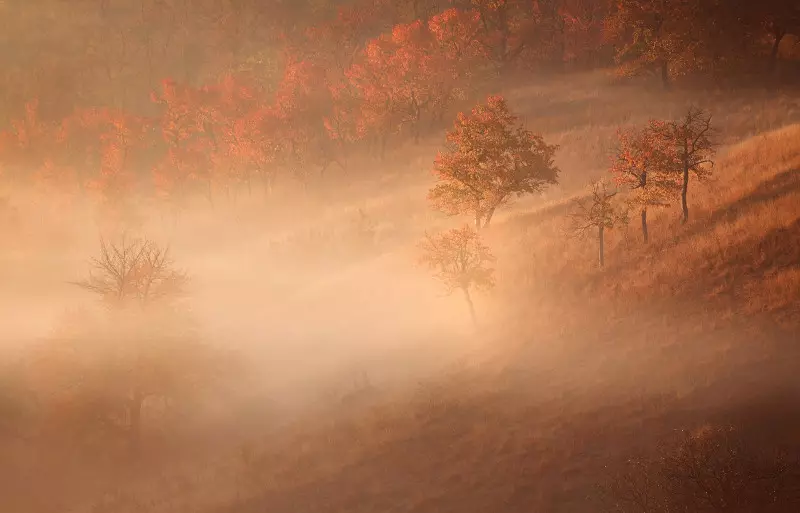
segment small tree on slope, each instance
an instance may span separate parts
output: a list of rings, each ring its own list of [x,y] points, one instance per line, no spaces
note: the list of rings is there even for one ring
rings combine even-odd
[[[489,266],[495,259],[487,247],[481,241],[478,233],[467,225],[460,228],[452,229],[442,234],[434,235],[427,235],[420,245],[421,253],[420,262],[434,272],[435,277],[443,283],[449,295],[457,290],[461,290],[468,305],[473,324],[478,324],[470,291],[474,289],[479,290],[488,290],[494,286],[494,269]]]
[[[663,150],[664,160],[660,163],[661,171],[673,176],[681,181],[682,222],[686,223],[689,219],[688,200],[688,187],[691,174],[701,180],[710,176],[714,165],[714,157],[716,153],[716,144],[713,140],[714,131],[711,123],[712,117],[704,110],[692,107],[683,118],[677,121],[651,121],[649,129],[653,132],[653,137]]]
[[[439,180],[429,193],[429,199],[434,207],[449,215],[469,214],[473,217],[476,230],[488,226],[496,209],[509,202],[514,195],[518,196],[540,192],[548,185],[557,183],[558,171],[553,159],[558,146],[546,144],[540,135],[532,133],[518,124],[517,117],[511,114],[504,98],[500,96],[490,96],[486,103],[476,106],[469,115],[459,114],[452,129],[447,135],[446,151],[438,153],[434,166],[434,172]]]
[[[648,242],[647,212],[649,208],[669,206],[671,199],[680,191],[680,183],[673,175],[663,172],[663,165],[667,157],[654,131],[649,126],[639,129],[620,130],[618,134],[618,146],[610,169],[615,176],[617,183],[630,189],[633,194],[629,202],[631,206],[639,209],[641,216],[641,226],[644,243]]]
[[[572,222],[571,231],[574,236],[583,237],[596,230],[598,243],[598,257],[599,266],[603,268],[605,261],[604,249],[605,241],[605,231],[612,229],[628,222],[627,212],[614,203],[614,199],[617,193],[608,191],[604,182],[599,181],[591,184],[591,191],[589,196],[575,200],[575,208],[570,214]]]

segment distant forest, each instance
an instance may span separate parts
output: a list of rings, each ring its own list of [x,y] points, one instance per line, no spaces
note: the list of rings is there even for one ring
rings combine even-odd
[[[442,128],[476,90],[506,80],[602,68],[615,69],[621,79],[646,74],[667,88],[690,84],[726,88],[753,85],[787,85],[795,80],[800,62],[800,4],[783,0],[356,0],[350,1],[298,0],[6,0],[0,7],[3,37],[0,154],[3,179],[54,186],[60,190],[98,195],[112,205],[132,190],[172,201],[191,191],[212,195],[234,186],[260,187],[269,192],[277,174],[284,173],[305,183],[332,167],[347,168],[354,154],[381,158],[398,140],[417,140],[430,130]]]

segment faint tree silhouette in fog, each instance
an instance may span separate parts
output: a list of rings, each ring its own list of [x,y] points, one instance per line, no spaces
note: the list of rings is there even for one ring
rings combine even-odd
[[[434,170],[439,182],[430,190],[428,197],[434,207],[449,215],[470,214],[474,219],[476,231],[488,226],[496,209],[510,201],[512,197],[541,192],[550,184],[556,184],[559,170],[554,163],[554,156],[558,147],[546,144],[542,137],[524,128],[510,111],[504,98],[500,96],[490,96],[485,104],[477,105],[469,115],[459,114],[453,128],[447,135],[446,152],[440,152],[435,161]]]
[[[420,262],[434,272],[435,277],[443,283],[449,295],[460,289],[468,305],[472,321],[475,325],[477,321],[471,294],[471,290],[488,290],[494,286],[494,270],[490,265],[495,259],[487,246],[483,244],[478,233],[473,229],[466,225],[461,228],[453,229],[439,235],[427,235],[420,245],[421,252]]]
[[[187,280],[184,273],[175,269],[174,264],[169,255],[169,249],[147,239],[137,238],[129,239],[124,235],[119,242],[108,242],[101,238],[99,256],[92,258],[90,263],[91,267],[88,277],[75,284],[98,295],[106,302],[115,306],[123,306],[133,300],[145,307],[154,301],[177,297],[182,294]]]
[[[706,427],[693,432],[684,431],[675,443],[662,444],[651,458],[629,460],[625,469],[618,473],[600,488],[600,500],[604,511],[611,513],[670,513],[674,512],[699,513],[787,513],[800,511],[800,461],[797,456],[774,446],[758,443],[732,428]]]
[[[104,304],[113,306],[97,313],[86,310],[79,316],[74,315],[39,347],[32,366],[37,390],[47,410],[57,416],[52,424],[86,440],[96,438],[102,433],[124,435],[132,449],[139,447],[145,402],[152,398],[175,398],[194,392],[202,385],[209,385],[215,377],[216,357],[200,340],[192,319],[175,299],[183,292],[187,279],[184,273],[176,270],[167,250],[149,239],[123,239],[116,243],[101,241],[99,255],[91,260],[91,273],[77,285],[98,295]]]
[[[570,231],[573,236],[580,237],[590,236],[592,232],[596,231],[598,244],[598,258],[599,266],[603,268],[605,261],[605,232],[628,222],[627,212],[624,207],[615,203],[614,199],[618,192],[608,192],[604,181],[597,181],[590,186],[590,193],[588,197],[575,199],[573,211],[569,214],[571,221]]]

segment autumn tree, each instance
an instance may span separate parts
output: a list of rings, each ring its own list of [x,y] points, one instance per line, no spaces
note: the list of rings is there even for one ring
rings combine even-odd
[[[605,25],[606,37],[618,45],[617,59],[620,73],[624,75],[633,75],[654,69],[659,71],[664,88],[670,87],[672,77],[685,73],[698,64],[696,55],[700,47],[700,42],[694,33],[696,23],[701,21],[694,16],[693,7],[697,4],[693,2],[673,2],[669,0],[618,0],[615,9],[607,19]]]
[[[781,0],[764,0],[759,2],[742,2],[736,12],[739,23],[744,25],[744,29],[751,37],[765,36],[771,44],[767,54],[769,71],[774,72],[777,68],[780,46],[787,36],[792,35],[800,38],[800,5],[795,2],[785,2]]]
[[[384,35],[369,41],[356,62],[347,70],[346,75],[349,81],[358,92],[360,103],[360,115],[358,121],[358,132],[362,137],[371,136],[377,141],[379,158],[384,159],[389,137],[400,129],[403,117],[408,114],[409,104],[403,90],[403,69],[413,72],[410,68],[398,67],[396,56],[397,47],[393,41],[392,35]],[[415,103],[418,107],[420,103],[415,99]]]
[[[665,153],[654,127],[649,125],[643,128],[635,128],[620,130],[617,135],[618,142],[615,154],[612,160],[611,169],[618,184],[626,187],[633,193],[629,203],[640,211],[643,242],[648,243],[648,230],[647,219],[648,209],[669,206],[671,199],[676,196],[679,189],[679,183],[672,174],[664,171],[663,165],[668,157]]]
[[[471,294],[471,290],[488,290],[494,286],[493,268],[489,266],[495,260],[488,247],[483,244],[477,231],[466,225],[461,228],[453,229],[439,235],[427,235],[420,245],[421,253],[420,262],[434,272],[435,277],[443,283],[449,295],[460,289],[468,305],[473,324],[477,323],[474,305]]]
[[[298,60],[290,55],[285,66],[285,72],[276,92],[273,110],[276,122],[275,126],[277,139],[280,143],[279,162],[306,186],[308,182],[307,172],[313,168],[321,176],[333,164],[343,166],[339,150],[339,141],[333,140],[331,131],[326,127],[325,119],[332,119],[333,91],[329,86],[324,68],[309,60]]]
[[[490,96],[486,103],[476,106],[469,115],[460,113],[455,122],[454,127],[447,135],[446,151],[438,153],[434,163],[434,170],[439,182],[429,191],[429,199],[434,207],[449,215],[470,214],[474,220],[476,230],[488,226],[496,209],[510,201],[512,197],[541,192],[548,185],[557,183],[559,170],[553,162],[557,146],[546,144],[542,136],[525,129],[510,111],[504,98],[500,96]]]
[[[3,134],[2,157],[3,171],[5,179],[21,184],[42,179],[48,178],[48,172],[53,166],[53,145],[56,138],[57,128],[56,124],[43,120],[40,114],[39,103],[36,99],[25,103],[24,115],[11,121],[11,125]]]
[[[589,196],[575,199],[573,209],[569,214],[571,221],[570,231],[573,236],[580,237],[591,236],[592,232],[596,232],[598,244],[598,262],[600,267],[604,267],[605,259],[605,232],[627,223],[627,211],[615,201],[616,191],[612,192],[608,190],[604,181],[597,181],[590,186]]]
[[[441,121],[450,105],[455,99],[465,96],[477,78],[481,76],[485,66],[485,50],[476,39],[481,29],[479,13],[474,10],[462,10],[451,8],[433,16],[428,21],[428,29],[435,40],[434,57],[435,62],[431,67],[432,75],[429,79],[437,82],[437,98],[432,107],[432,117],[435,122]]]
[[[514,66],[519,58],[525,51],[530,49],[535,41],[531,41],[531,36],[535,36],[534,2],[527,2],[523,0],[467,0],[454,3],[460,6],[472,8],[479,13],[480,25],[481,29],[477,39],[484,49],[487,58],[497,71],[504,72]]]
[[[662,150],[664,155],[663,162],[660,166],[662,172],[669,174],[680,180],[681,188],[682,222],[686,223],[689,218],[689,212],[687,199],[690,177],[694,176],[701,181],[710,176],[714,163],[714,157],[716,153],[716,143],[713,137],[715,132],[712,126],[712,116],[704,110],[692,106],[683,118],[676,121],[658,122],[651,122],[650,127],[657,144]]]
[[[143,156],[152,149],[147,134],[151,127],[146,119],[120,110],[104,108],[88,108],[75,111],[71,116],[62,120],[57,138],[62,151],[59,169],[75,181],[74,187],[93,196],[101,207],[104,221],[113,225],[131,218],[134,198],[144,190]]]

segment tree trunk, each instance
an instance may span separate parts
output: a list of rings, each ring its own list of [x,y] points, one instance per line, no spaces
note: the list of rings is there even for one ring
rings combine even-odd
[[[689,217],[689,213],[687,199],[688,194],[689,172],[688,163],[684,162],[683,177],[683,182],[681,194],[682,208],[683,215],[682,218],[682,224],[688,222]]]
[[[211,179],[207,180],[207,198],[212,209],[214,209],[215,208],[213,195],[213,189]]]
[[[474,327],[477,327],[477,319],[473,302],[468,288],[462,286],[462,291],[464,295],[465,301],[467,302],[472,323]]]
[[[496,208],[492,207],[488,212],[485,219],[484,218],[483,226],[484,228],[488,227],[492,219],[494,213]]]
[[[773,33],[775,39],[769,56],[769,71],[772,75],[776,70],[780,44],[785,36],[786,32],[781,29],[775,29],[774,34]]]
[[[140,446],[141,438],[141,428],[142,420],[141,415],[144,398],[140,391],[136,390],[130,400],[129,407],[129,447],[133,455],[137,454]]]
[[[647,207],[643,207],[641,211],[641,224],[644,244],[648,243],[649,239],[648,235],[647,216]]]
[[[598,228],[599,253],[599,265],[601,268],[604,267],[604,225],[600,225]]]
[[[263,191],[267,199],[271,199],[273,195],[274,183],[274,175],[270,172],[265,174],[261,173],[262,181]]]
[[[665,90],[669,90],[671,87],[669,72],[669,64],[667,60],[663,60],[661,63],[661,76],[662,84]]]
[[[385,155],[387,143],[388,135],[383,133],[380,137],[379,145],[379,158],[381,162],[385,162]]]
[[[475,224],[475,228],[476,232],[480,231],[482,227],[481,224],[482,218],[480,213],[476,211],[474,220]]]

